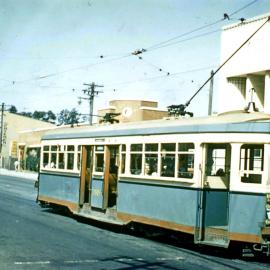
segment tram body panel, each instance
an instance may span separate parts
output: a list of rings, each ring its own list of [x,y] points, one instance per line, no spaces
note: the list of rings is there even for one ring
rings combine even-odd
[[[66,201],[77,203],[78,203],[79,199],[79,184],[80,180],[78,176],[69,176],[65,175],[65,176],[58,175],[44,174],[40,174],[40,177],[39,182],[40,180],[39,195],[41,196],[45,196],[50,197],[61,200]]]
[[[103,196],[104,182],[104,178],[101,178],[93,177],[91,181],[92,182],[91,193],[90,203],[92,207],[99,208],[103,208],[103,203],[104,199]]]
[[[265,223],[265,217],[266,195],[254,193],[255,194],[247,193],[242,193],[232,192],[230,195],[230,217],[229,230],[231,234],[232,239],[239,240],[241,239],[241,241],[246,240],[247,235],[250,235],[250,237],[258,240],[261,236],[261,229]]]
[[[157,184],[143,183],[143,180],[139,182],[132,181],[124,180],[119,181],[119,192],[117,210],[121,215],[125,214],[131,216],[144,218],[145,217],[152,219],[152,223],[158,224],[161,221],[169,222],[190,227],[190,231],[193,231],[196,223],[196,214],[198,190],[193,188],[187,188]]]

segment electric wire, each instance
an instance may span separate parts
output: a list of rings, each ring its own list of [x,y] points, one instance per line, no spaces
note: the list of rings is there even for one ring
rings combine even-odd
[[[159,46],[164,45],[170,42],[178,39],[185,36],[189,35],[193,33],[204,29],[220,23],[224,21],[227,17],[226,18],[225,13],[223,18],[210,23],[206,25],[201,26],[191,30],[183,33],[174,37],[161,42],[155,44],[151,46],[146,48],[146,51],[149,51],[154,49]],[[253,0],[244,6],[233,12],[226,16],[228,16],[229,17],[236,14],[250,6],[260,0]]]
[[[141,50],[141,54],[149,51],[158,49],[177,44],[190,40],[191,40],[211,34],[212,34],[217,32],[221,30],[216,30],[197,35],[183,40],[181,40],[175,41],[178,39],[186,36],[206,28],[210,27],[219,23],[225,20],[225,15],[224,13],[224,18],[217,20],[206,25],[201,26],[191,30],[169,39],[155,44],[151,46]],[[107,60],[100,62],[90,64],[72,68],[61,71],[43,75],[44,76],[40,76],[23,80],[17,81],[14,80],[9,82],[13,84],[29,82],[30,81],[46,79],[52,77],[53,77],[70,72],[79,70],[86,69],[102,64],[115,62],[131,56],[135,56],[134,52],[132,53],[128,53],[112,59]],[[244,6],[233,12],[228,15],[229,16],[230,16],[234,15],[250,6],[259,1],[260,0],[253,0]],[[99,58],[103,59],[105,56],[100,54]]]
[[[176,41],[162,45],[158,46],[155,47],[150,50],[151,51],[163,48],[177,44],[188,41],[203,37],[219,32],[221,32],[221,29],[216,29],[218,30],[215,30],[207,32],[193,36],[188,38],[182,39],[178,41]]]
[[[184,74],[195,72],[203,71],[206,70],[213,69],[214,66],[208,66],[206,67],[205,67],[193,69],[182,71],[171,73],[170,76],[164,75],[155,76],[147,78],[134,80],[124,82],[114,83],[109,83],[108,85],[104,84],[105,87],[112,88],[113,86],[126,85],[135,83],[139,82],[150,81],[163,78],[169,78],[177,76]]]
[[[218,67],[204,83],[193,95],[185,104],[184,106],[186,107],[189,106],[190,103],[195,97],[203,88],[218,72],[237,52],[242,49],[243,46],[250,41],[255,34],[265,25],[266,25],[266,23],[270,22],[270,16],[269,16],[266,21],[243,42],[228,58]]]

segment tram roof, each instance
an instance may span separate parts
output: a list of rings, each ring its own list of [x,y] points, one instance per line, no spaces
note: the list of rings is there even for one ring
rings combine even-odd
[[[235,112],[233,113],[226,113],[215,116],[173,119],[169,118],[160,120],[154,120],[115,124],[102,124],[91,126],[83,126],[61,129],[57,129],[50,131],[43,136],[41,140],[73,139],[71,138],[88,138],[109,137],[126,136],[149,135],[162,134],[185,133],[251,133],[255,132],[260,133],[270,133],[270,114],[266,114],[259,112],[245,113],[247,112]]]

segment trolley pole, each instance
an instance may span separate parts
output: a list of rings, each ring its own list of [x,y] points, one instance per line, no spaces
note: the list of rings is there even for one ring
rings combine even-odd
[[[83,90],[82,89],[83,93],[88,97],[82,98],[89,101],[89,124],[92,125],[93,123],[93,115],[94,99],[99,93],[103,93],[102,91],[94,90],[98,87],[103,87],[103,85],[98,85],[93,82],[90,84],[84,83],[85,86],[88,86],[88,88]]]
[[[213,92],[214,76],[214,72],[212,69],[210,77],[211,78],[210,82],[209,95],[208,111],[208,115],[211,115],[212,113],[212,108],[213,96]]]

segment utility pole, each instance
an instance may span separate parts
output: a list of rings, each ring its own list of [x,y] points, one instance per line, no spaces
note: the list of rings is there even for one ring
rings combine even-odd
[[[83,91],[83,93],[88,97],[80,97],[80,99],[85,99],[89,101],[89,124],[92,125],[93,123],[93,113],[94,101],[94,97],[100,93],[103,93],[103,91],[94,90],[98,87],[103,87],[103,85],[98,85],[93,82],[90,84],[84,83],[85,86],[89,86],[87,87],[89,88],[81,90]]]
[[[208,112],[208,115],[211,115],[212,113],[212,109],[213,93],[214,77],[214,72],[212,69],[210,77],[211,78],[210,81],[209,96]]]

